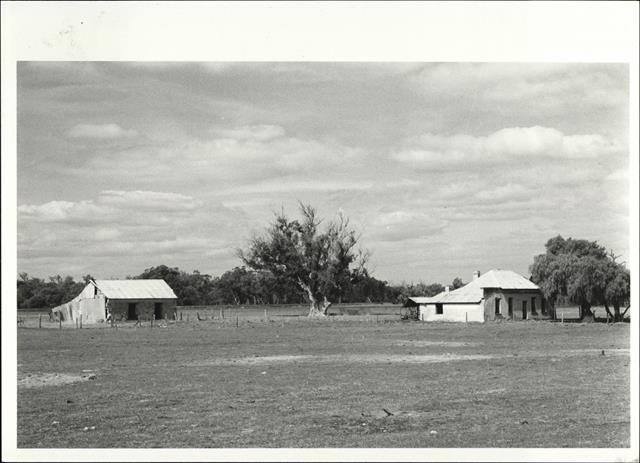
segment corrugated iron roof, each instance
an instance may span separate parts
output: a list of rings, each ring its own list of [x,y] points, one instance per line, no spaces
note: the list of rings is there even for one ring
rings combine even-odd
[[[484,296],[484,288],[492,288],[510,290],[539,290],[538,286],[517,273],[509,270],[493,269],[480,276],[461,288],[448,292],[444,291],[430,298],[418,297],[409,298],[418,304],[437,303],[478,303]]]
[[[537,290],[539,287],[523,276],[515,272],[508,270],[494,269],[480,276],[477,280],[481,283],[480,287],[483,288],[519,289],[526,289]]]
[[[150,279],[146,280],[140,279],[134,279],[130,280],[95,280],[94,283],[105,296],[110,299],[176,299],[177,297],[169,285],[163,279]]]

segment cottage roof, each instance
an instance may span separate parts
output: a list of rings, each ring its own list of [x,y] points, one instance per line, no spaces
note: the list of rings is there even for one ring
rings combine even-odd
[[[491,288],[509,290],[538,290],[539,287],[518,273],[509,270],[493,269],[480,276],[461,288],[448,292],[444,291],[432,297],[413,297],[409,298],[416,304],[437,303],[478,303],[484,296],[484,288]]]
[[[169,285],[162,279],[137,279],[133,280],[95,280],[94,284],[108,299],[176,299],[177,297]]]

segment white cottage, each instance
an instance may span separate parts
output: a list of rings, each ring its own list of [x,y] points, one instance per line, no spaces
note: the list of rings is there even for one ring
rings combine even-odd
[[[417,307],[417,319],[424,321],[472,322],[481,322],[500,319],[523,319],[546,317],[546,307],[539,287],[518,273],[509,270],[493,269],[481,276],[479,271],[475,272],[471,282],[460,288],[450,291],[448,287],[442,292],[432,297],[410,297],[407,302],[407,306]]]

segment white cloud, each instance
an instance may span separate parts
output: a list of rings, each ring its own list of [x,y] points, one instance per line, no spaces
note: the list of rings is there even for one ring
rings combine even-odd
[[[560,105],[569,100],[584,104],[590,102],[599,105],[614,106],[627,99],[626,90],[616,77],[620,72],[621,66],[589,64],[539,63],[438,63],[426,65],[420,72],[411,74],[411,80],[423,94],[430,96],[446,94],[450,96],[461,97],[468,101],[481,100],[486,102],[511,104],[520,101],[530,101],[534,110],[540,105],[549,106]],[[604,94],[608,94],[608,98],[603,98]]]
[[[52,201],[39,205],[19,205],[18,210],[19,218],[23,221],[46,222],[100,223],[110,221],[116,221],[124,219],[128,222],[138,222],[142,220],[151,220],[155,223],[164,219],[163,214],[174,213],[187,213],[201,204],[190,196],[172,193],[145,191],[121,191],[107,190],[100,193],[96,200],[83,200],[74,202],[64,201]],[[151,217],[142,217],[147,213]]]
[[[79,124],[71,128],[67,133],[70,138],[86,138],[109,139],[113,139],[129,137],[133,137],[137,135],[137,131],[124,129],[117,124],[113,123],[106,124]]]
[[[250,139],[260,141],[265,141],[284,136],[285,132],[282,127],[274,125],[254,125],[252,126],[244,126],[229,128],[218,128],[212,129],[212,134],[221,138],[228,138],[242,140],[246,140]]]
[[[115,228],[97,228],[94,233],[94,239],[98,241],[110,241],[115,239],[121,236],[121,232]]]
[[[239,210],[225,207],[220,203],[195,199],[187,195],[168,192],[107,190],[100,193],[96,198],[77,201],[52,201],[42,204],[26,204],[18,206],[18,251],[21,263],[30,273],[40,273],[40,265],[46,265],[50,268],[82,268],[84,272],[109,276],[125,276],[125,272],[141,272],[146,266],[169,262],[173,264],[201,262],[211,249],[229,249],[242,244],[242,234],[247,228],[246,216]]]
[[[281,136],[272,138],[279,130],[270,128],[246,132],[242,135],[259,134],[252,138],[217,138],[205,140],[187,137],[153,146],[136,147],[89,158],[83,167],[70,169],[64,168],[65,174],[70,172],[79,176],[100,174],[125,182],[134,181],[138,184],[156,184],[160,182],[180,187],[186,184],[216,182],[216,187],[247,186],[249,182],[255,182],[290,176],[312,177],[325,182],[327,177],[332,179],[348,165],[350,169],[356,169],[366,159],[364,150],[330,142]]]
[[[42,222],[61,222],[89,218],[94,218],[98,220],[103,217],[104,210],[98,207],[95,203],[88,201],[68,202],[70,201],[51,201],[40,205],[22,205],[18,206],[18,210],[19,220]]]
[[[417,169],[438,169],[463,165],[492,164],[511,161],[530,160],[534,158],[549,159],[575,159],[594,158],[619,152],[621,147],[598,134],[572,135],[565,135],[557,129],[535,126],[526,128],[519,127],[502,129],[487,136],[476,137],[465,135],[446,136],[427,134],[409,139],[406,144],[412,147],[391,153],[392,159],[404,164],[408,164]]]
[[[521,185],[508,183],[510,184],[503,185],[490,189],[477,192],[474,196],[477,199],[490,202],[496,202],[515,201],[528,198],[532,196],[533,192]]]
[[[198,206],[200,203],[189,196],[181,194],[166,192],[140,191],[105,190],[101,193],[98,199],[98,203],[106,205],[122,205],[131,208],[149,210],[157,210],[161,212],[173,211],[177,210],[181,211],[192,210]]]
[[[394,211],[378,214],[372,222],[372,227],[368,234],[373,240],[386,241],[402,241],[406,240],[426,237],[439,234],[447,226],[448,222],[428,214],[420,212],[398,210]]]

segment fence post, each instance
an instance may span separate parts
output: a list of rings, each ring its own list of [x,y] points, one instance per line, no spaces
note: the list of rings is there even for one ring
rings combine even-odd
[[[37,327],[41,328],[42,322],[42,315],[39,315],[39,326]]]
[[[561,314],[561,323],[563,324],[564,315],[564,311],[562,311]]]
[[[82,314],[80,314],[79,319],[79,328],[82,329]]]
[[[468,321],[468,314],[469,313],[465,312],[465,323],[469,322]]]
[[[62,319],[60,314],[59,319],[59,329],[62,329]]]
[[[239,324],[238,314],[236,312],[236,328],[238,328]]]
[[[224,319],[224,309],[222,308],[220,308],[220,316],[223,321]]]
[[[183,313],[181,310],[180,315],[180,321],[184,320],[183,319]]]
[[[152,314],[151,323],[151,328],[153,328],[153,323],[155,319],[155,314],[156,313]]]
[[[78,322],[78,318],[75,319],[76,323],[76,327],[78,330],[79,327]]]
[[[268,320],[268,311],[266,307],[264,309],[264,314],[265,322],[268,322],[269,318]]]

